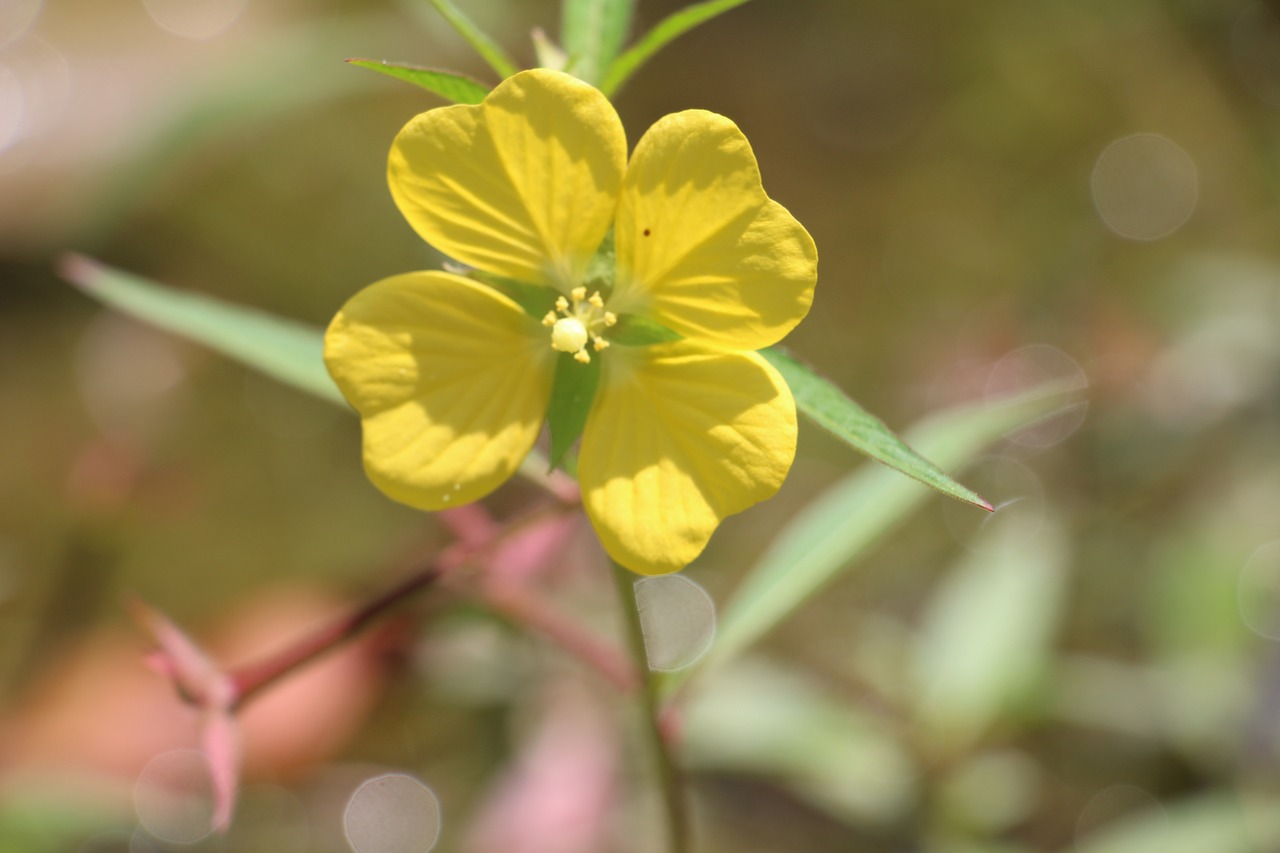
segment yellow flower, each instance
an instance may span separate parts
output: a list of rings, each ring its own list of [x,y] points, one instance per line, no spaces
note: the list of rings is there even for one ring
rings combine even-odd
[[[325,357],[331,375],[363,419],[364,464],[371,480],[392,499],[432,511],[479,499],[509,478],[536,441],[558,377],[568,369],[599,370],[598,386],[583,429],[578,468],[585,509],[609,556],[633,570],[651,574],[679,570],[699,555],[721,520],[775,494],[795,458],[796,410],[787,384],[755,350],[777,343],[807,314],[816,278],[816,248],[802,225],[765,194],[750,144],[730,120],[706,111],[687,111],[661,118],[639,141],[628,164],[624,131],[615,110],[599,91],[563,73],[533,69],[506,79],[480,105],[437,108],[417,116],[397,135],[389,159],[389,184],[398,207],[417,233],[441,252],[475,269],[482,280],[447,272],[415,272],[384,279],[361,291],[344,306],[327,331]],[[601,276],[597,254],[612,229],[617,263]],[[636,328],[670,330],[662,341],[633,334]],[[537,314],[521,294],[548,294]]]

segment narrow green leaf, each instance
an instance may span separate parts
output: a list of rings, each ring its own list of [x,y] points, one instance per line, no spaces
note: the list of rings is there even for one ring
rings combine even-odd
[[[93,297],[136,318],[204,344],[219,352],[299,389],[345,407],[345,401],[329,376],[323,362],[323,334],[321,330],[296,321],[277,317],[258,310],[234,305],[206,296],[169,289],[139,277],[101,265],[81,256],[72,255],[63,260],[59,270],[66,279]]]
[[[948,571],[926,607],[913,659],[917,730],[947,754],[959,754],[1032,688],[1047,668],[1061,611],[1068,554],[1068,540],[1057,521],[1047,519],[1035,533],[1034,547],[1028,547],[1028,530],[1021,518],[1002,526],[997,515],[995,525],[982,534],[982,547],[968,554]]]
[[[923,503],[932,491],[884,466],[862,466],[809,503],[780,533],[738,589],[734,598],[722,612],[715,645],[702,663],[703,667],[732,659],[810,599],[862,553]],[[1060,385],[1038,387],[999,406],[985,403],[960,407],[935,416],[907,432],[912,444],[945,466],[958,469],[971,461],[991,442],[1062,407],[1066,394],[1058,392]],[[672,691],[699,666],[673,673],[663,688]]]
[[[699,25],[742,4],[748,0],[705,0],[672,13],[662,20],[634,45],[615,59],[609,66],[600,87],[605,94],[611,96],[653,55],[679,36]]]
[[[953,480],[934,464],[914,451],[878,419],[866,411],[836,386],[815,372],[784,349],[777,347],[760,352],[781,374],[791,388],[798,409],[816,424],[868,456],[947,495],[993,512],[991,504],[976,493]]]
[[[552,394],[547,416],[551,439],[550,467],[554,468],[560,465],[565,455],[582,433],[599,383],[601,359],[597,358],[586,364],[578,363],[570,353],[560,353],[557,362]]]
[[[593,85],[599,83],[601,76],[620,51],[629,29],[634,9],[635,0],[563,0],[561,40],[570,57],[570,68],[575,75]]]
[[[360,59],[347,59],[347,63],[415,84],[452,102],[462,104],[479,104],[489,92],[488,87],[478,81],[457,73],[414,66],[390,63],[383,61]]]
[[[323,329],[205,296],[177,291],[135,275],[116,270],[79,255],[67,255],[58,266],[62,276],[90,296],[137,319],[198,342],[296,388],[350,410],[323,364]],[[535,449],[523,461],[518,472],[527,479],[558,494],[556,485],[546,478],[547,463]]]
[[[514,75],[518,71],[518,67],[496,42],[484,33],[449,0],[431,0],[432,5],[499,75],[504,78]]]
[[[608,336],[613,343],[626,346],[645,346],[654,344],[681,340],[683,336],[669,329],[656,321],[646,317],[630,314],[619,315],[616,324],[609,329]]]

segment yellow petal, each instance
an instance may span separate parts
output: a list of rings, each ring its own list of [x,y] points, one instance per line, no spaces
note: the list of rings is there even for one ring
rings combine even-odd
[[[605,549],[614,560],[635,571],[651,575],[679,570],[700,554],[721,520],[775,494],[793,461],[796,441],[796,416],[793,398],[784,380],[757,353],[715,351],[687,341],[641,348],[611,348],[598,396],[585,428],[578,467],[586,510]]]
[[[441,272],[418,272],[391,277],[371,285],[352,297],[333,320],[325,337],[325,362],[333,379],[362,417],[365,469],[376,486],[393,499],[423,509],[440,509],[482,498],[511,476],[538,436],[550,395],[553,361],[544,330],[507,297],[467,279]]]
[[[746,138],[730,120],[708,111],[687,111],[661,118],[639,141],[628,168],[615,233],[619,278],[610,305],[611,310],[650,316],[687,337],[752,351],[778,342],[804,317],[810,306],[817,273],[817,252],[811,236],[785,208],[769,199],[763,189],[755,157]]]
[[[623,128],[610,102],[597,90],[565,74],[541,69],[519,73],[498,85],[479,106],[457,105],[431,110],[412,119],[397,136],[389,158],[388,175],[393,197],[406,219],[427,242],[450,257],[484,271],[530,283],[554,285],[566,292],[581,281],[589,261],[612,223],[625,167],[626,143]]]

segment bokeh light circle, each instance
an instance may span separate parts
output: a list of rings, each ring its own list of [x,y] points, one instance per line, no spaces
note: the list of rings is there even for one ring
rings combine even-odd
[[[134,789],[135,810],[144,829],[157,839],[178,844],[194,844],[212,833],[213,797],[210,772],[205,757],[197,750],[179,749],[163,753],[149,762],[140,775]]]
[[[995,506],[994,513],[957,501],[943,502],[944,517],[948,528],[959,543],[971,551],[981,553],[998,546],[998,542],[1029,542],[1042,530],[1045,514],[1045,504],[1043,487],[1038,476],[1022,463],[1008,456],[990,456],[978,460],[959,476],[959,481],[987,499]]]
[[[1078,363],[1064,352],[1049,345],[1036,344],[1015,349],[1004,356],[995,364],[988,375],[984,392],[984,401],[997,406],[1001,401],[1026,394],[1037,388],[1050,386],[1056,391],[1079,391],[1088,387],[1088,378]],[[1087,414],[1087,401],[1079,400],[1067,404],[1015,432],[1009,438],[1016,443],[1030,447],[1045,448],[1058,444],[1079,429]]]
[[[442,824],[440,804],[434,792],[420,781],[406,774],[388,773],[368,779],[358,787],[349,800],[343,816],[343,829],[353,853],[426,853],[434,848],[439,838]]]
[[[3,0],[0,4],[0,49],[19,40],[32,26],[39,14],[44,0]]]
[[[668,575],[641,579],[635,583],[636,599],[650,668],[659,671],[671,671],[690,666],[709,649],[714,638],[716,621],[715,606],[710,596],[700,585],[681,575]]]
[[[1121,138],[1107,146],[1096,161],[1091,180],[1092,196],[1097,213],[1108,228],[1118,235],[1130,239],[1144,241],[1158,240],[1175,232],[1190,218],[1198,201],[1198,178],[1196,166],[1189,154],[1169,139],[1158,134],[1142,133]]]
[[[1237,586],[1239,611],[1244,622],[1251,630],[1260,636],[1272,640],[1280,640],[1280,541],[1275,541],[1263,545],[1254,550],[1245,563],[1240,573]]]
[[[206,40],[222,34],[236,22],[246,9],[249,0],[143,0],[144,5],[154,21],[164,29],[177,36],[195,40]]]
[[[1167,811],[1156,797],[1141,787],[1129,784],[1120,784],[1107,787],[1093,796],[1077,818],[1075,833],[1076,843],[1078,847],[1093,841],[1093,837],[1109,831],[1118,823],[1141,816],[1164,823],[1167,829],[1168,818]]]

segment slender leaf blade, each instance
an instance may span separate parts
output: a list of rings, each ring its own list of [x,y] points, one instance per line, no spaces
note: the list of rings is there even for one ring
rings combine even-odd
[[[575,75],[595,85],[621,49],[631,24],[635,0],[563,0],[561,40],[570,57],[570,69]]]
[[[432,4],[445,19],[500,76],[504,78],[514,75],[519,70],[514,62],[496,42],[481,30],[449,0],[431,0]]]
[[[798,409],[816,424],[859,451],[890,467],[953,498],[993,511],[992,505],[976,493],[952,479],[937,466],[913,450],[878,419],[866,411],[832,383],[817,374],[809,367],[781,348],[773,348],[760,352],[781,374],[791,388]]]
[[[482,83],[464,75],[452,72],[375,60],[361,59],[347,59],[347,63],[411,83],[458,104],[479,104],[489,92],[489,88]]]
[[[204,295],[172,290],[137,276],[99,264],[87,258],[72,255],[65,259],[60,268],[61,274],[86,293],[115,308],[138,319],[204,344],[219,352],[278,380],[333,403],[345,406],[345,400],[329,376],[323,361],[323,334],[320,329],[254,309],[235,305]]]
[[[652,56],[672,41],[697,26],[748,1],[746,0],[704,0],[672,13],[658,23],[632,47],[617,57],[609,66],[604,75],[600,88],[607,95],[612,95]]]
[[[777,625],[829,583],[858,556],[921,505],[932,491],[884,466],[862,466],[809,503],[774,540],[720,615],[716,644],[700,666],[671,673],[663,688],[670,693],[693,671],[730,660]],[[1062,407],[1066,393],[1059,384],[1041,386],[998,405],[983,403],[960,407],[932,417],[906,433],[912,444],[945,466],[958,469],[971,461],[991,442]]]

